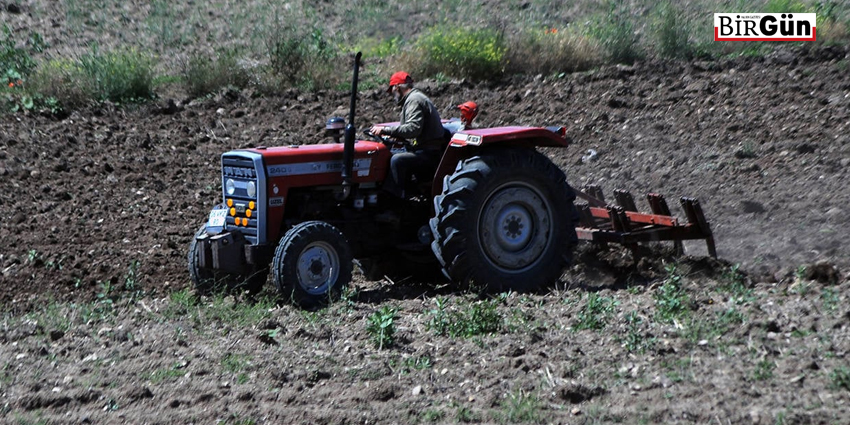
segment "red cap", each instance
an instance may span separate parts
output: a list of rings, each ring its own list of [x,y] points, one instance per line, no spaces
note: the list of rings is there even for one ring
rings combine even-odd
[[[403,71],[398,71],[392,75],[389,81],[389,86],[387,90],[388,92],[391,91],[392,87],[401,84],[409,84],[414,82],[411,76],[407,73]]]

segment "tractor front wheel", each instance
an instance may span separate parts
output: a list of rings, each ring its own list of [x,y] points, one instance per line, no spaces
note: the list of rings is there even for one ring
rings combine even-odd
[[[573,201],[576,196],[567,183],[564,173],[545,156],[531,149],[495,149],[460,162],[455,172],[444,179],[443,192],[434,199],[436,215],[430,222],[434,238],[432,249],[443,266],[444,273],[454,281],[471,281],[496,291],[510,290],[529,291],[555,281],[566,266],[571,263],[574,246],[577,242],[575,227],[578,216]]]
[[[352,251],[343,234],[333,226],[323,221],[309,221],[298,224],[286,232],[275,252],[273,263],[273,274],[274,282],[280,293],[302,307],[311,307],[319,305],[339,296],[343,288],[350,282],[352,275]]]

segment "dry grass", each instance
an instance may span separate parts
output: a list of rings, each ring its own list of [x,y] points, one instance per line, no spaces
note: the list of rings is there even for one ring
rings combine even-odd
[[[596,41],[569,29],[562,30],[552,29],[534,31],[530,30],[517,33],[510,38],[506,55],[506,72],[511,73],[536,75],[541,74],[547,75],[557,73],[582,71],[590,69],[602,63],[601,47]]]

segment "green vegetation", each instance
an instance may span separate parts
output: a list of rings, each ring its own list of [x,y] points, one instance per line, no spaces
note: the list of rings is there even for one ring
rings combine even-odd
[[[710,341],[718,339],[730,331],[736,326],[744,323],[745,318],[740,312],[734,309],[729,309],[724,311],[715,313],[714,317],[702,318],[692,318],[688,320],[684,335],[686,339],[692,343],[698,343],[703,340]]]
[[[482,79],[488,79],[498,77],[504,69],[503,60],[507,49],[504,37],[501,33],[490,29],[471,29],[455,26],[438,26],[427,31],[416,41],[411,60],[412,70],[418,75],[435,75],[441,73],[448,76],[463,78]]]
[[[578,321],[573,330],[580,330],[584,329],[599,330],[605,328],[607,320],[613,313],[614,308],[617,303],[612,298],[599,296],[597,293],[592,293],[587,296],[587,301],[578,314]]]
[[[737,304],[742,304],[750,302],[754,300],[753,291],[748,285],[747,277],[740,270],[740,264],[736,264],[732,266],[723,274],[722,279],[725,283],[719,288],[723,291],[729,293],[732,300]]]
[[[830,373],[830,379],[833,389],[841,390],[850,391],[850,367],[843,366],[835,369]]]
[[[503,423],[541,423],[543,418],[541,414],[542,404],[537,397],[520,390],[519,392],[509,394],[507,398],[503,401],[501,405],[504,415],[501,419]]]
[[[213,58],[207,57],[200,54],[194,54],[182,65],[181,72],[184,89],[192,96],[199,97],[213,93],[225,87],[243,88],[248,87],[251,81],[251,76],[248,70],[239,65],[239,53],[232,49],[224,49],[216,52]]]
[[[754,380],[761,381],[772,379],[774,375],[774,370],[776,366],[775,362],[767,359],[763,359],[757,363],[752,376]]]
[[[826,311],[832,312],[836,311],[839,305],[840,300],[838,294],[833,289],[829,288],[824,288],[821,293],[821,297],[823,308]]]
[[[7,111],[43,111],[54,113],[92,103],[108,101],[122,104],[154,98],[157,80],[173,79],[190,96],[201,97],[230,88],[252,88],[258,95],[276,95],[291,87],[313,90],[348,88],[351,53],[364,52],[363,89],[379,87],[393,70],[405,68],[418,78],[491,80],[506,74],[527,74],[553,77],[615,63],[629,64],[646,57],[682,59],[722,57],[726,55],[762,56],[783,43],[713,42],[710,14],[717,11],[817,12],[819,43],[846,43],[850,38],[850,7],[839,1],[768,0],[751,5],[702,2],[684,4],[666,1],[656,4],[610,0],[603,3],[579,2],[568,17],[559,5],[549,2],[527,2],[524,6],[497,4],[498,13],[490,14],[461,1],[443,2],[438,8],[423,0],[413,0],[400,9],[395,2],[370,1],[328,5],[300,0],[283,4],[256,1],[239,8],[226,7],[217,1],[195,7],[154,0],[143,20],[134,22],[103,0],[63,0],[68,29],[77,36],[99,36],[120,41],[107,52],[84,40],[74,47],[77,53],[53,51],[37,32],[24,36],[4,25],[0,40],[0,107]],[[420,25],[400,24],[426,10],[433,19]],[[223,25],[208,25],[209,20],[225,21]]]
[[[599,40],[605,51],[609,62],[616,63],[631,64],[645,56],[641,46],[639,33],[636,29],[636,23],[631,11],[624,0],[608,0],[607,5],[607,13],[603,16],[599,17],[591,29],[591,35]]]
[[[668,265],[665,269],[667,276],[662,285],[655,294],[656,306],[656,315],[657,319],[665,323],[671,323],[686,316],[690,310],[690,298],[687,293],[681,286],[682,276],[678,274],[677,266],[673,265]]]
[[[654,346],[655,342],[655,338],[648,338],[641,329],[643,322],[636,312],[632,311],[626,317],[628,328],[628,332],[625,338],[622,339],[623,346],[630,352],[642,353]]]
[[[116,103],[127,103],[143,101],[154,98],[153,84],[155,60],[152,56],[137,49],[121,49],[103,52],[96,45],[88,52],[76,58],[53,59],[42,64],[32,76],[32,89],[44,99],[54,99],[63,106],[77,106],[92,102],[110,101]]]
[[[342,73],[336,73],[333,65],[338,60],[339,51],[332,41],[328,38],[320,27],[309,28],[302,25],[284,24],[273,28],[267,35],[265,45],[268,62],[268,75],[264,77],[265,81],[261,83],[268,89],[272,91],[292,86],[297,86],[312,89],[326,88],[331,86],[343,77]]]
[[[251,361],[251,357],[247,355],[240,354],[228,353],[222,358],[221,363],[222,370],[227,373],[237,373],[242,372],[247,369],[250,365]]]
[[[664,57],[679,59],[691,59],[695,54],[695,47],[694,43],[690,41],[690,33],[692,26],[687,22],[683,13],[676,6],[669,2],[663,2],[656,9],[656,17],[652,28],[655,35],[658,54]]]
[[[186,365],[184,363],[176,362],[171,367],[165,368],[160,368],[155,370],[149,374],[148,378],[151,383],[156,384],[166,381],[172,381],[187,374],[187,372],[183,369]]]
[[[396,333],[395,322],[396,314],[398,309],[385,306],[368,317],[368,325],[366,330],[375,346],[380,350],[391,347],[395,344],[395,331]]]
[[[424,411],[421,415],[421,421],[428,423],[436,423],[442,421],[445,417],[445,412],[437,409],[429,409]]]
[[[562,76],[568,72],[585,71],[601,64],[601,49],[596,40],[571,27],[560,29],[556,28],[538,29],[525,29],[509,36],[507,43],[507,50],[505,54],[506,72],[513,74],[547,75],[557,75]]]
[[[473,302],[466,305],[464,309],[448,309],[448,302],[443,298],[435,298],[436,308],[429,311],[431,317],[428,323],[428,328],[436,335],[443,336],[468,338],[479,335],[484,335],[498,332],[503,329],[503,317],[497,310],[498,305],[504,302],[506,295],[504,294],[498,298]]]
[[[406,357],[402,363],[401,373],[405,374],[410,373],[414,371],[429,369],[432,367],[432,359],[428,356],[420,356],[416,357]]]

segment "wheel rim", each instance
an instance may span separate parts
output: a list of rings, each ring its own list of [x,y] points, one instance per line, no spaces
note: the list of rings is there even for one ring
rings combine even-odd
[[[329,244],[325,242],[314,242],[305,247],[298,257],[297,270],[299,283],[306,292],[312,295],[319,295],[327,292],[338,279],[340,271],[340,262],[339,257],[335,249]]]
[[[520,272],[535,265],[551,242],[551,206],[544,196],[533,186],[523,183],[510,183],[495,189],[485,202],[478,219],[478,230],[479,240],[486,258],[492,265],[506,272]]]

